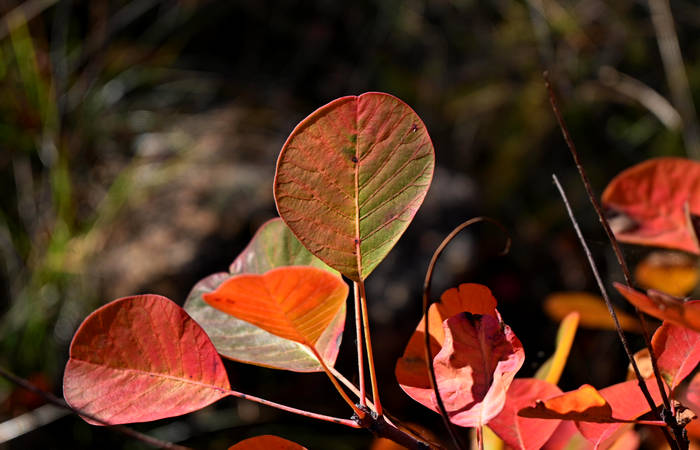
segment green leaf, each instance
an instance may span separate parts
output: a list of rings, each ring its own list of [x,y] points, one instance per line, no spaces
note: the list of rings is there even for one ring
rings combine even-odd
[[[228,273],[222,272],[208,276],[196,284],[188,296],[184,308],[205,330],[221,355],[232,360],[278,369],[300,372],[314,372],[323,370],[317,359],[304,345],[276,336],[256,326],[225,313],[212,307],[203,300],[203,295],[214,291],[232,275]],[[244,251],[231,264],[231,274],[252,273],[262,274],[273,268],[289,265],[308,265],[326,269],[335,274],[338,274],[312,255],[302,246],[289,230],[281,219],[275,218],[263,224]],[[346,309],[344,304],[316,343],[316,348],[329,366],[333,366],[337,356],[345,323]]]
[[[278,211],[291,230],[310,252],[354,281],[364,280],[385,257],[406,229],[424,199],[431,181],[434,167],[434,150],[425,126],[416,113],[399,99],[385,93],[367,93],[362,95],[339,98],[313,112],[294,129],[281,151],[275,176],[274,191]]]

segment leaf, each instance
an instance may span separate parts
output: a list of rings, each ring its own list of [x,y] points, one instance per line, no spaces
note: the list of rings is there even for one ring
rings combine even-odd
[[[425,126],[413,110],[397,98],[383,93],[366,93],[361,95],[339,98],[313,112],[294,129],[284,145],[279,156],[274,185],[275,200],[280,215],[300,241],[316,256],[354,281],[364,280],[383,259],[406,229],[426,195],[432,177],[434,165],[434,150]]]
[[[650,407],[639,388],[637,380],[632,380],[610,386],[600,390],[600,394],[612,408],[614,418],[621,422],[617,423],[600,423],[578,422],[577,426],[585,438],[594,444],[596,448],[614,436],[619,429],[625,426],[624,421],[630,422],[651,411]],[[662,403],[661,396],[655,379],[646,379],[646,385],[657,407]]]
[[[603,206],[612,213],[624,216],[624,225],[612,227],[617,240],[628,243],[677,249],[696,254],[700,253],[691,218],[700,214],[700,163],[686,159],[666,157],[648,160],[625,170],[616,176],[606,188],[602,196]]]
[[[221,355],[230,359],[271,368],[303,372],[323,371],[322,367],[314,355],[304,345],[278,337],[252,324],[234,317],[210,306],[203,300],[203,294],[213,291],[231,275],[224,273],[210,275],[194,286],[185,303],[184,308],[205,330]],[[279,217],[266,222],[260,227],[247,246],[230,266],[231,274],[250,273],[261,274],[278,267],[297,265],[307,265],[327,270],[334,274],[339,274],[306,250]],[[316,344],[316,348],[328,365],[333,366],[338,354],[346,317],[346,307],[343,305],[329,326],[323,333]]]
[[[229,450],[306,450],[306,448],[294,442],[272,435],[262,435],[243,440],[230,447]]]
[[[63,386],[65,399],[72,406],[113,424],[150,421],[185,414],[202,408],[227,395],[230,385],[223,364],[213,345],[201,327],[187,315],[185,311],[167,298],[156,295],[141,295],[116,300],[98,309],[88,316],[78,329],[71,343],[69,360],[66,366]]]
[[[697,268],[695,259],[685,254],[676,252],[652,252],[635,267],[635,278],[641,287],[648,289],[652,289],[661,291],[673,296],[684,296],[691,292],[698,283],[700,279],[700,273]]]
[[[580,314],[580,326],[584,327],[611,330],[615,329],[614,322],[605,304],[603,299],[598,296],[584,292],[560,292],[549,295],[545,300],[544,309],[547,315],[556,321],[561,321],[569,313],[575,311]],[[624,330],[634,332],[641,332],[641,329],[636,319],[615,307],[615,310],[621,325]]]
[[[681,326],[676,325],[670,322],[665,322],[655,332],[652,339],[652,347],[657,360],[658,367],[662,376],[670,388],[674,389],[693,371],[700,361],[700,333]]]
[[[505,404],[501,412],[488,423],[489,427],[509,446],[515,449],[539,449],[545,444],[558,426],[560,422],[559,420],[552,420],[528,418],[518,416],[518,411],[538,399],[553,397],[563,393],[558,387],[551,383],[533,378],[514,379],[507,392]]]
[[[472,283],[465,283],[456,288],[448,289],[443,293],[439,302],[435,302],[430,306],[429,319],[429,329],[432,355],[437,355],[442,348],[445,338],[443,327],[443,322],[447,319],[462,312],[469,312],[475,314],[488,314],[499,318],[495,308],[497,303],[490,290],[485,286]],[[425,337],[424,330],[425,318],[422,318],[407,345],[402,356],[397,362],[395,369],[395,375],[402,389],[415,400],[425,405],[430,403],[434,397],[425,360],[425,352],[424,347]]]
[[[538,400],[535,405],[521,409],[518,413],[519,416],[530,418],[553,419],[601,422],[610,422],[615,420],[612,417],[612,409],[603,396],[593,387],[587,384],[584,384],[576,390],[564,393],[564,394],[544,400]]]
[[[205,301],[216,308],[255,325],[277,336],[297,342],[310,347],[314,347],[324,331],[331,323],[345,302],[348,292],[348,286],[340,279],[327,271],[313,267],[289,266],[271,270],[262,275],[254,274],[241,274],[228,279],[213,292],[203,295]]]
[[[444,321],[445,340],[443,348],[435,357],[434,362],[437,385],[451,421],[457,425],[465,427],[481,426],[486,424],[501,411],[504,405],[507,391],[516,373],[524,363],[524,351],[520,342],[508,326],[490,315],[473,315],[469,313],[461,313]],[[423,405],[437,411],[434,394],[430,403]]]
[[[560,421],[558,426],[555,430],[550,438],[543,447],[544,450],[588,450],[592,448],[592,445],[585,439],[576,426],[576,423],[572,421]]]
[[[615,281],[614,286],[628,301],[647,314],[662,320],[667,320],[696,331],[700,331],[700,300],[692,300],[686,301],[658,291],[649,290],[646,295],[636,290],[616,282]]]
[[[205,278],[196,284],[188,296],[184,306],[187,311],[207,332],[220,355],[230,359],[270,368],[302,372],[312,372],[323,371],[322,367],[311,351],[302,344],[279,337],[246,321],[234,317],[207,304],[203,298],[204,294],[213,292],[226,280],[230,278],[229,273],[217,273]],[[341,341],[346,315],[346,308],[344,303],[317,342],[316,348],[328,366],[334,366]]]
[[[578,325],[580,315],[577,311],[573,311],[565,316],[560,325],[556,339],[556,346],[554,354],[546,361],[541,365],[534,377],[552,384],[558,383],[568,358]]]
[[[275,218],[266,222],[260,227],[247,246],[237,257],[230,266],[229,270],[232,275],[244,273],[253,273],[262,274],[274,268],[285,266],[311,266],[327,270],[335,274],[338,273],[322,261],[311,254],[297,239],[280,218]]]

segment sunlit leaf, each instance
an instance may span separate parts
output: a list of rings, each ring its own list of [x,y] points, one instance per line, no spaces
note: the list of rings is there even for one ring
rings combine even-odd
[[[574,421],[563,420],[559,422],[559,424],[548,441],[542,448],[545,450],[590,450],[594,447],[583,436],[578,429]]]
[[[460,426],[468,427],[481,426],[487,423],[501,411],[505,403],[506,393],[515,375],[524,362],[524,353],[522,345],[510,328],[492,316],[461,313],[444,321],[445,339],[444,345],[434,360],[437,385],[451,421]],[[434,394],[430,403],[423,405],[437,411]]]
[[[650,290],[645,294],[619,283],[614,283],[614,287],[631,303],[645,313],[662,320],[667,320],[696,331],[700,331],[700,300],[683,300],[658,291]]]
[[[446,319],[462,312],[469,312],[475,314],[488,314],[498,318],[498,314],[495,309],[497,302],[488,288],[482,285],[470,283],[465,283],[456,288],[449,289],[444,292],[439,302],[434,303],[430,306],[429,321],[429,329],[432,355],[437,355],[442,348],[445,338],[443,323]],[[425,349],[424,318],[422,318],[407,345],[402,356],[397,362],[395,370],[396,377],[403,390],[415,400],[423,404],[429,404],[434,397],[425,360]]]
[[[98,309],[88,316],[77,331],[71,344],[70,355],[64,374],[64,397],[70,405],[113,424],[150,421],[184,414],[204,407],[225,396],[230,388],[226,372],[214,346],[200,326],[181,308],[167,298],[155,295],[140,295],[116,300]]]
[[[214,307],[266,330],[282,338],[292,340],[310,347],[314,347],[324,331],[331,323],[345,302],[348,292],[348,286],[342,280],[325,270],[304,266],[289,266],[271,270],[262,275],[254,274],[241,274],[228,279],[213,292],[204,294],[204,300]]]
[[[220,354],[226,358],[267,367],[302,372],[323,371],[318,361],[306,346],[274,335],[250,323],[232,316],[212,307],[203,300],[203,294],[213,292],[222,283],[232,275],[244,273],[254,273],[261,274],[278,267],[298,265],[306,265],[325,269],[335,274],[339,274],[309,252],[296,238],[280,218],[275,218],[264,223],[255,234],[248,245],[231,264],[231,274],[217,273],[203,279],[194,286],[187,298],[184,308],[206,331]],[[316,348],[323,358],[327,365],[333,366],[338,354],[345,322],[346,308],[344,304],[329,326],[323,333],[316,344]]]
[[[695,258],[691,258],[686,254],[675,252],[661,252],[657,251],[650,254],[638,264],[635,269],[635,278],[642,288],[658,290],[674,296],[684,296],[691,292],[698,283],[700,276]]]
[[[624,220],[613,221],[613,230],[618,240],[629,243],[677,249],[696,254],[700,253],[691,218],[700,215],[700,163],[688,159],[667,157],[648,160],[625,170],[615,177],[606,188],[602,196],[603,206],[612,214],[622,215]]]
[[[431,181],[434,167],[434,150],[425,126],[414,111],[395,97],[381,93],[367,93],[362,95],[339,98],[313,112],[294,129],[283,147],[278,160],[274,186],[275,201],[280,215],[298,238],[312,253],[351,279],[357,281],[365,279],[386,255],[406,229],[423,200]]]
[[[230,447],[229,450],[306,450],[306,448],[294,442],[272,435],[262,435],[246,439]]]
[[[612,408],[613,417],[621,423],[602,423],[578,422],[577,426],[585,438],[597,446],[607,441],[617,433],[621,428],[626,427],[624,421],[631,422],[652,410],[640,390],[637,380],[631,380],[610,386],[600,390],[600,394]],[[646,385],[656,406],[662,403],[661,396],[655,379],[646,379]]]
[[[565,366],[577,329],[580,315],[576,310],[566,315],[561,323],[557,334],[555,352],[538,370],[534,377],[552,384],[557,384]]]
[[[509,446],[514,449],[539,449],[547,442],[559,424],[560,420],[552,420],[528,418],[518,416],[518,411],[539,399],[547,398],[559,395],[563,392],[553,384],[545,381],[533,378],[515,378],[507,392],[505,405],[500,413],[488,422],[488,426]]]
[[[655,332],[652,339],[652,345],[659,369],[663,378],[671,389],[676,388],[696,367],[700,361],[700,333],[669,322],[665,322]]]
[[[185,303],[185,309],[204,328],[221,355],[232,360],[278,369],[300,372],[308,372],[323,371],[322,367],[316,358],[305,345],[280,337],[250,323],[232,316],[211,306],[204,301],[203,295],[214,291],[226,280],[230,278],[229,273],[216,273],[202,280],[194,286]],[[346,309],[344,303],[329,325],[323,332],[316,344],[316,348],[328,366],[334,366],[341,341],[346,315]]]
[[[549,295],[545,301],[544,306],[545,311],[553,320],[560,321],[568,314],[575,311],[580,314],[579,323],[580,326],[590,328],[598,328],[611,330],[615,329],[614,322],[606,306],[604,301],[601,297],[585,292],[560,292]],[[615,308],[620,324],[624,330],[634,332],[642,332],[637,320],[619,309]]]
[[[518,413],[520,417],[551,419],[574,420],[579,421],[610,422],[615,420],[612,417],[612,409],[603,396],[593,387],[586,384],[573,391],[567,392],[561,395],[544,400],[538,400],[535,405],[521,409]]]

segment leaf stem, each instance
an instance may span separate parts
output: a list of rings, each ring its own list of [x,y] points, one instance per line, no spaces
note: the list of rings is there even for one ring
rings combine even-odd
[[[549,79],[548,72],[544,71],[543,75],[548,93],[550,104],[565,141],[569,149],[589,199],[609,240],[622,271],[627,286],[632,288],[631,275],[618,242],[610,226],[594,193],[568,129],[561,114],[555,94]],[[635,306],[636,315],[641,327],[646,347],[649,351],[653,371],[662,399],[669,425],[673,431],[677,441],[681,447],[688,447],[688,442],[683,433],[683,427],[678,424],[673,413],[658,366],[657,359],[654,353],[644,317],[639,309]]]
[[[359,291],[359,287],[357,282],[353,281],[353,288],[355,312],[356,338],[359,386],[359,401],[361,406],[367,406],[365,373],[364,366],[363,332],[362,323],[362,312]]]
[[[567,197],[556,175],[552,174],[553,181],[563,201],[578,238],[583,248],[599,289],[604,299],[610,315],[613,319],[617,332],[638,381],[638,385],[650,407],[657,419],[662,420],[655,403],[647,387],[643,377],[634,358],[609,297],[596,266],[594,260],[573,213]],[[671,437],[666,428],[664,428],[664,433],[672,449],[678,449],[676,441]]]
[[[453,442],[458,449],[462,449],[466,447],[461,443],[451,422],[438,388],[433,363],[433,357],[430,345],[429,322],[430,291],[434,269],[438,258],[447,246],[454,238],[458,233],[472,224],[484,221],[492,223],[496,225],[507,234],[505,228],[497,221],[488,217],[475,217],[464,222],[456,227],[441,243],[435,251],[432,257],[427,270],[423,288],[423,296],[424,330],[425,339],[424,344],[426,365],[429,373],[429,378],[432,389],[434,391],[438,408],[444,423]],[[507,242],[502,254],[506,254],[510,246],[510,237],[508,237]]]
[[[176,450],[188,450],[189,448],[155,438],[145,434],[141,433],[123,425],[114,425],[107,422],[80,409],[71,406],[61,399],[48,392],[45,391],[28,381],[10,372],[0,365],[0,375],[11,382],[42,397],[50,403],[62,408],[68,409],[74,413],[108,427],[113,430],[157,448]]]
[[[358,419],[358,420],[362,421],[366,416],[366,412],[362,409],[357,406],[349,397],[340,384],[334,375],[329,369],[325,362],[321,356],[318,352],[312,345],[307,346],[318,360],[331,382],[343,399],[353,410]]]
[[[477,442],[479,450],[484,450],[484,448],[483,427],[481,426],[476,427]]]
[[[362,318],[367,355],[370,377],[373,394],[373,400],[376,412],[378,418],[382,416],[383,412],[380,400],[372,347],[369,324],[365,287],[363,279],[358,283],[360,301],[362,313]]]

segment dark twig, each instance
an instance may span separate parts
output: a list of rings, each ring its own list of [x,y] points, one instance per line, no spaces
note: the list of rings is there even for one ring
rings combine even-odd
[[[487,217],[477,217],[466,221],[455,228],[442,242],[435,251],[429,264],[426,274],[423,290],[424,330],[425,338],[425,350],[426,364],[428,369],[431,386],[435,394],[438,407],[442,418],[449,433],[451,438],[458,449],[465,448],[459,439],[450,420],[438,389],[433,363],[433,357],[430,345],[429,322],[430,291],[433,273],[437,260],[446,247],[454,238],[461,231],[471,225],[482,221],[489,222],[497,226],[508,236],[505,247],[501,254],[506,254],[510,247],[511,240],[504,226],[497,221]]]
[[[81,416],[106,426],[118,432],[157,448],[179,450],[188,450],[189,448],[172,443],[160,440],[142,433],[136,431],[123,425],[113,425],[101,419],[67,404],[64,400],[59,398],[48,392],[44,391],[26,380],[17,376],[0,366],[0,375],[15,384],[34,393],[39,395],[50,403],[60,407],[65,408]]]
[[[599,220],[604,229],[613,249],[624,276],[627,286],[632,287],[631,275],[618,242],[606,219],[601,206],[593,192],[592,188],[579,157],[578,153],[561,114],[553,89],[546,70],[543,75],[548,93],[551,106],[568,148],[573,158],[588,197],[597,214]],[[641,327],[646,346],[650,353],[650,358],[654,375],[661,395],[665,411],[664,415],[678,442],[681,447],[687,447],[687,440],[684,436],[683,427],[678,424],[673,414],[668,396],[658,366],[657,359],[654,353],[644,317],[635,305],[636,315]]]
[[[592,255],[573,213],[566,195],[557,177],[553,174],[552,179],[561,196],[572,224],[583,248],[596,281],[599,289],[604,299],[608,310],[614,322],[616,330],[638,381],[638,385],[649,405],[659,420],[663,420],[657,409],[654,401],[647,387],[643,377],[634,358],[625,335],[621,327],[617,316],[596,266]],[[672,449],[678,449],[678,447],[666,428],[662,428]]]

